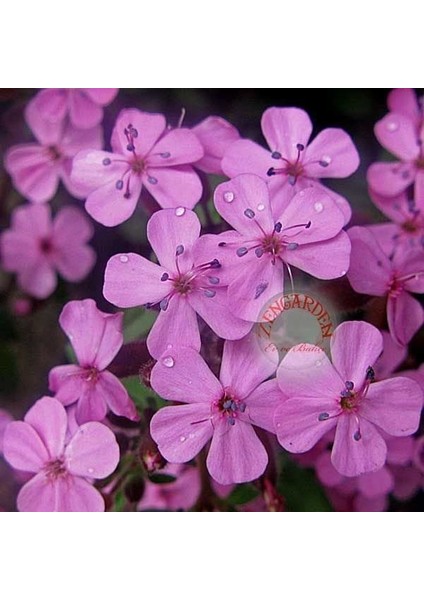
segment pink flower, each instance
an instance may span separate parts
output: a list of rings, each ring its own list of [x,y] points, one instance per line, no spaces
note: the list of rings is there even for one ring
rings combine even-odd
[[[416,98],[413,91],[409,89],[400,89],[391,91],[388,101],[390,112],[377,122],[374,130],[377,138],[381,145],[400,160],[396,162],[378,162],[371,165],[367,174],[368,185],[378,194],[388,197],[392,197],[402,193],[413,181],[421,196],[424,192],[424,157],[422,146],[424,140],[422,128],[424,123],[422,108]]]
[[[304,344],[291,349],[281,362],[277,372],[279,385],[288,399],[277,408],[275,415],[276,430],[279,442],[287,450],[297,453],[309,450],[328,432],[336,428],[331,460],[333,465],[340,474],[350,477],[378,470],[384,465],[387,453],[386,443],[379,431],[395,436],[409,436],[418,428],[424,394],[417,383],[403,376],[375,383],[373,367],[382,350],[382,336],[376,328],[365,322],[352,321],[343,323],[337,327],[331,340],[332,365],[324,352],[318,347]]]
[[[210,116],[202,121],[191,129],[196,135],[204,150],[204,157],[195,163],[196,167],[207,173],[218,174],[224,174],[221,167],[221,161],[226,151],[232,143],[240,138],[240,134],[236,128],[223,118],[215,116]]]
[[[119,447],[112,432],[105,426],[99,423],[86,423],[78,429],[67,444],[65,440],[67,429],[67,415],[62,405],[55,398],[43,397],[28,411],[23,421],[13,422],[7,427],[4,438],[4,456],[14,469],[35,474],[20,490],[17,501],[17,506],[19,511],[52,512],[103,511],[105,506],[103,498],[90,482],[94,479],[103,479],[114,471],[119,461]]]
[[[87,243],[93,235],[93,228],[81,211],[73,207],[66,207],[60,210],[52,221],[50,209],[47,205],[26,205],[15,209],[11,218],[11,228],[2,233],[0,240],[0,248],[3,268],[8,271],[17,273],[18,283],[22,290],[35,297],[41,299],[48,297],[54,290],[57,284],[57,271],[66,281],[77,282],[86,277],[94,265],[96,258],[95,252]]]
[[[390,376],[405,360],[408,354],[408,350],[406,346],[398,344],[387,331],[381,331],[383,339],[383,352],[377,360],[374,366],[375,378],[377,380],[381,380]]]
[[[166,209],[156,212],[149,221],[147,227],[147,236],[158,259],[159,265],[133,253],[116,255],[109,260],[105,272],[104,297],[118,307],[125,308],[148,304],[159,304],[161,311],[148,336],[147,343],[149,351],[153,357],[158,358],[170,347],[188,346],[200,351],[200,337],[196,313],[223,339],[240,339],[251,329],[251,324],[237,317],[228,310],[227,287],[221,283],[221,264],[200,238],[200,221],[194,212],[180,207],[176,209]]]
[[[195,134],[184,128],[167,130],[165,116],[158,114],[152,114],[133,109],[120,111],[111,139],[112,152],[102,152],[94,150],[84,150],[73,159],[72,180],[89,188],[91,192],[87,195],[86,210],[94,219],[106,226],[115,226],[127,220],[134,213],[143,186],[148,190],[161,207],[165,208],[183,206],[191,208],[198,202],[202,193],[202,186],[199,177],[190,165],[201,159],[203,155],[203,149]]]
[[[240,483],[256,479],[263,473],[268,461],[267,453],[254,428],[259,427],[274,433],[273,414],[277,403],[281,401],[282,395],[275,380],[265,381],[275,370],[275,365],[260,351],[255,337],[248,336],[242,340],[225,342],[219,380],[214,376],[201,356],[191,348],[183,348],[163,356],[153,368],[151,378],[152,387],[164,398],[183,404],[161,408],[153,417],[151,423],[151,434],[163,456],[169,461],[175,463],[184,463],[193,459],[208,442],[212,439],[207,458],[207,467],[211,476],[220,484]]]
[[[155,484],[147,480],[143,495],[138,505],[138,510],[167,510],[171,511],[188,510],[194,506],[200,494],[201,488],[200,474],[197,468],[190,465],[172,464],[168,464],[166,468],[159,470],[158,475],[164,474],[174,476],[175,482]]]
[[[250,140],[240,140],[231,145],[225,154],[222,163],[223,172],[230,177],[246,173],[256,174],[266,180],[269,186],[274,214],[278,215],[286,208],[296,193],[308,187],[313,187],[318,191],[332,197],[344,215],[344,224],[350,220],[351,212],[349,204],[344,198],[322,185],[319,180],[323,178],[342,178],[350,176],[359,166],[359,156],[349,135],[342,130],[330,128],[323,131],[308,145],[312,130],[312,124],[307,113],[299,108],[273,108],[266,109],[262,117],[262,132],[271,150],[265,149]]]
[[[82,199],[87,191],[85,186],[77,185],[70,180],[72,158],[81,150],[89,148],[101,149],[102,145],[102,130],[100,126],[82,131],[77,129],[66,120],[62,121],[52,122],[43,117],[36,106],[30,103],[26,108],[25,115],[26,121],[37,141],[33,143],[21,144],[9,148],[5,155],[5,168],[11,176],[14,185],[20,194],[32,202],[41,203],[48,201],[53,198],[61,180],[71,195]]]
[[[107,368],[118,353],[123,343],[122,326],[122,313],[108,314],[97,309],[94,299],[85,300],[68,302],[63,309],[59,318],[59,323],[71,342],[78,361],[78,365],[64,365],[53,368],[49,375],[49,388],[65,406],[77,403],[76,419],[79,424],[89,421],[102,421],[109,409],[115,414],[133,420],[139,420],[135,407],[123,385]]]
[[[58,89],[45,89],[39,92],[32,100],[30,104],[34,105],[43,117],[43,118],[52,122],[57,122],[63,120],[68,114],[72,124],[79,129],[88,129],[96,126],[100,124],[103,118],[103,107],[111,103],[118,93],[118,89],[112,88],[60,88]]]
[[[396,196],[388,198],[380,195],[369,189],[370,196],[374,203],[392,222],[390,223],[382,223],[366,226],[377,238],[379,244],[387,255],[391,255],[396,250],[403,251],[407,251],[411,249],[423,249],[424,245],[424,188],[421,190],[415,185],[415,195],[413,198],[409,189]]]
[[[424,311],[419,302],[409,293],[424,293],[424,251],[412,250],[408,252],[396,251],[391,259],[386,256],[371,231],[363,227],[352,227],[348,232],[352,245],[352,249],[350,266],[347,276],[352,287],[356,292],[377,296],[387,296],[387,318],[390,332],[396,343],[406,345],[424,322]]]
[[[214,200],[217,211],[236,231],[226,232],[217,236],[204,236],[210,252],[218,252],[218,257],[225,267],[222,278],[228,286],[228,297],[231,310],[241,318],[256,322],[266,302],[283,290],[284,266],[291,276],[290,264],[322,279],[330,279],[340,277],[345,274],[349,266],[350,244],[347,234],[343,231],[344,217],[333,201],[322,189],[310,188],[300,191],[277,216],[271,210],[268,187],[258,175],[242,175],[219,185],[215,191]]]

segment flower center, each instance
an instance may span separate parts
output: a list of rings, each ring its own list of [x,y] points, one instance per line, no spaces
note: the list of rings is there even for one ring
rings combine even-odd
[[[67,471],[63,460],[59,459],[55,459],[45,465],[44,470],[45,474],[48,479],[55,480],[61,477],[67,476]]]
[[[296,146],[297,152],[297,156],[294,162],[282,156],[280,152],[276,151],[272,152],[271,157],[277,160],[282,160],[285,164],[278,168],[271,167],[267,172],[267,176],[272,176],[280,174],[284,175],[288,177],[288,181],[290,185],[294,185],[299,177],[304,174],[304,167],[300,158],[301,154],[305,148],[303,144],[298,143]]]
[[[39,243],[39,247],[41,252],[46,255],[50,254],[53,250],[53,246],[52,241],[48,238],[42,238]]]
[[[424,169],[424,157],[420,156],[415,162],[415,166],[419,169],[421,170]]]
[[[226,390],[223,396],[218,401],[215,405],[221,416],[221,417],[225,418],[230,425],[235,425],[236,421],[240,414],[245,412],[246,408],[246,404],[242,401],[238,400],[230,391]]]
[[[88,367],[84,372],[82,376],[85,381],[93,383],[96,383],[98,379],[100,374],[97,368],[93,367]]]
[[[49,159],[50,160],[54,162],[59,160],[62,156],[60,151],[56,146],[52,145],[47,147],[47,155]]]
[[[144,171],[145,167],[145,163],[143,159],[139,157],[137,157],[130,161],[130,165],[133,173],[137,175],[141,175]]]

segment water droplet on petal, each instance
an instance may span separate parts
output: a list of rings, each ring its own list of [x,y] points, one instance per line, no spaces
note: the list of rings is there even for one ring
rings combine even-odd
[[[324,208],[323,204],[320,202],[316,202],[314,205],[314,210],[318,213],[322,212]]]
[[[88,468],[88,473],[93,474],[94,473],[94,469],[92,468]]]
[[[186,437],[185,436],[181,436],[179,439],[181,443],[182,442],[186,441]]]
[[[235,197],[234,193],[230,191],[228,191],[224,193],[223,197],[225,202],[229,203],[233,202],[233,201]]]
[[[398,122],[394,121],[390,121],[386,123],[386,129],[390,132],[396,132],[399,127],[399,126]]]
[[[315,360],[315,365],[317,366],[321,366],[323,361],[321,360],[317,360],[316,362]]]
[[[322,161],[323,162],[327,164],[327,166],[332,162],[332,158],[328,155],[323,155],[321,159]]]
[[[167,349],[170,349],[174,346],[172,344],[168,344],[167,347]]]
[[[257,210],[261,212],[262,211],[265,209],[265,205],[261,203],[261,205],[260,203],[257,207]]]
[[[170,356],[167,356],[162,359],[162,361],[163,365],[169,368],[171,368],[173,367],[175,363],[174,359]]]
[[[120,262],[123,263],[127,263],[129,261],[129,257],[126,255],[121,255],[120,258]]]
[[[186,210],[184,207],[178,207],[177,209],[176,207],[175,214],[177,216],[183,216],[185,214]]]
[[[340,273],[341,277],[342,276],[346,275],[346,271],[344,270],[343,269]]]

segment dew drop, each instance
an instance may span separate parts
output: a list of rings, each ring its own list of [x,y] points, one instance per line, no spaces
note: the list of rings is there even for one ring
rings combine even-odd
[[[395,132],[399,128],[399,124],[395,121],[388,121],[386,125],[386,129],[390,132]]]
[[[92,468],[88,468],[88,473],[93,474],[94,473],[94,469]]]
[[[322,212],[324,208],[323,204],[320,202],[316,202],[314,205],[314,210],[318,213]]]
[[[185,436],[181,436],[179,439],[181,443],[182,442],[186,441],[186,437]]]
[[[257,207],[257,210],[261,212],[262,211],[265,209],[265,205],[261,203],[261,205],[260,203]]]
[[[342,276],[346,275],[346,271],[344,270],[343,269],[340,273],[341,277]]]
[[[233,202],[233,201],[235,197],[234,193],[230,191],[228,191],[224,193],[223,197],[225,202],[229,203]]]
[[[177,216],[183,216],[185,214],[186,210],[184,207],[178,207],[177,209],[176,207],[175,214]]]
[[[174,359],[170,356],[167,356],[162,359],[162,361],[163,365],[169,368],[171,368],[173,367],[175,363]]]
[[[129,259],[127,255],[121,255],[119,259],[121,263],[128,263]]]
[[[323,155],[321,159],[321,160],[324,164],[325,162],[327,166],[332,163],[332,158],[328,155]]]

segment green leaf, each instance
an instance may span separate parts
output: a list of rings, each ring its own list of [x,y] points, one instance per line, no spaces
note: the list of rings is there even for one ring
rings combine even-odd
[[[172,483],[177,480],[174,476],[162,473],[155,473],[149,475],[149,479],[152,483],[159,484],[167,484]]]
[[[125,495],[123,490],[119,490],[116,494],[114,498],[114,503],[111,510],[113,512],[122,512],[125,510],[126,500]]]
[[[226,501],[230,504],[237,505],[245,504],[256,498],[259,494],[259,490],[253,486],[248,484],[242,484],[236,486],[233,490],[229,496]]]
[[[150,330],[156,318],[156,312],[142,308],[133,308],[125,311],[124,316],[124,342],[126,343],[145,337]]]
[[[140,412],[147,408],[158,409],[166,405],[164,400],[161,398],[150,388],[145,387],[140,381],[139,376],[133,376],[122,379],[121,381],[136,405],[137,408]]]
[[[288,511],[299,512],[325,512],[333,510],[321,486],[317,480],[312,470],[303,468],[290,460],[284,463],[277,487],[279,492],[283,495],[286,505]]]

